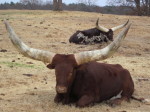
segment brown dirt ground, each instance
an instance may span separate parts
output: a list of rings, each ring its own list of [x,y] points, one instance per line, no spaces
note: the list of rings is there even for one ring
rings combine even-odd
[[[88,29],[95,26],[95,22],[98,17],[100,18],[99,24],[109,28],[123,23],[130,19],[132,26],[129,32],[122,45],[114,56],[106,60],[101,61],[107,63],[120,64],[131,72],[135,85],[135,91],[134,95],[138,97],[143,97],[150,100],[150,17],[126,16],[112,15],[96,13],[78,12],[70,12],[66,11],[62,12],[44,11],[32,11],[24,10],[20,11],[16,10],[8,10],[4,11],[0,11],[0,19],[3,20],[4,18],[9,19],[10,24],[14,28],[16,32],[25,43],[30,46],[36,48],[40,49],[47,50],[58,53],[76,53],[82,51],[88,50],[92,50],[104,47],[107,44],[97,45],[77,45],[68,43],[68,38],[77,30]],[[74,105],[70,106],[60,104],[58,105],[53,102],[55,94],[55,77],[54,70],[50,70],[41,62],[35,61],[25,57],[20,54],[14,47],[10,41],[4,25],[2,21],[0,21],[0,87],[0,112],[60,112],[103,112],[150,112],[150,104],[141,103],[131,99],[131,103],[124,102],[119,106],[113,108],[109,106],[105,103],[99,103],[94,106],[80,109],[75,107]],[[7,52],[2,52],[2,50],[7,50]],[[32,76],[25,76],[30,75]]]

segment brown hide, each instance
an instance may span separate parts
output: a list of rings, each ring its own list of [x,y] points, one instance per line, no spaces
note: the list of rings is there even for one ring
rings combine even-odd
[[[133,93],[134,89],[134,85],[131,77],[129,72],[120,65],[116,64],[116,65],[100,63],[95,62],[91,62],[77,66],[77,64],[74,59],[74,55],[61,55],[59,54],[54,57],[52,64],[47,66],[49,68],[53,68],[55,69],[56,79],[56,88],[57,94],[55,98],[55,102],[57,103],[61,102],[64,104],[68,104],[73,102],[77,104],[77,106],[81,107],[88,106],[88,105],[110,99],[111,97],[115,96],[122,91],[122,94],[121,94],[123,98],[130,99]]]
[[[124,92],[121,93],[129,98],[130,98],[133,92],[134,85],[131,77],[129,72],[120,65],[116,64],[118,65],[107,64],[94,62],[89,62],[91,63],[84,64],[80,66],[77,70],[76,77],[74,81],[74,83],[72,93],[73,94],[79,98],[86,94],[87,95],[89,96],[93,96],[94,100],[98,102],[101,101],[109,99],[117,94],[122,91]],[[123,91],[125,91],[128,92],[127,94]],[[127,90],[129,91],[126,91]]]

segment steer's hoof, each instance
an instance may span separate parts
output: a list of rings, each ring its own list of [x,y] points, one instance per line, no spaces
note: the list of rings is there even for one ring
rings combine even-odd
[[[118,100],[112,100],[108,102],[108,105],[112,107],[117,107],[115,106],[121,105],[121,101],[117,99]]]

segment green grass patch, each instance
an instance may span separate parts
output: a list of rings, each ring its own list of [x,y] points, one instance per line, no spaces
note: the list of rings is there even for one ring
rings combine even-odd
[[[39,69],[43,69],[45,67],[43,66],[37,65],[39,66],[35,65],[24,64],[13,62],[8,62],[2,61],[4,62],[0,62],[0,64],[6,65],[8,67],[19,67],[26,68]]]

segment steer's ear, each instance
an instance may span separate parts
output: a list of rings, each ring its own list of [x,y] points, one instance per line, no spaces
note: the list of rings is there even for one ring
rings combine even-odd
[[[76,32],[78,33],[82,31],[78,30]]]
[[[49,64],[48,63],[47,68],[52,69],[56,68],[55,67],[53,64]]]

